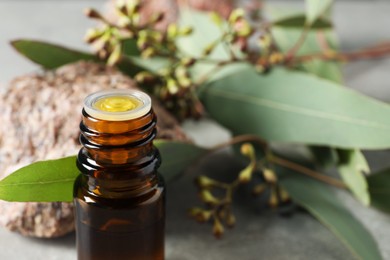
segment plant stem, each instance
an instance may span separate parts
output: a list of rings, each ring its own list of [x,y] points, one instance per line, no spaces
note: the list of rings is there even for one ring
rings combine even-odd
[[[336,179],[305,167],[301,165],[285,159],[278,157],[274,155],[269,152],[269,147],[267,142],[255,135],[243,135],[237,136],[232,138],[232,139],[225,143],[218,145],[211,149],[211,152],[239,143],[248,142],[259,144],[265,152],[267,156],[267,161],[278,164],[281,166],[288,168],[302,174],[306,175],[310,177],[328,184],[342,189],[346,189],[348,187],[341,181]]]
[[[372,59],[381,58],[387,55],[390,55],[390,42],[352,52],[342,53],[331,52],[325,53],[316,53],[312,54],[293,57],[289,62],[286,58],[286,62],[296,63],[300,63],[310,61],[314,59],[317,59],[329,61],[339,61],[346,62],[358,60],[363,59]]]
[[[220,70],[223,66],[233,62],[234,61],[227,60],[229,61],[223,61],[219,63],[215,64],[217,65],[211,69],[207,72],[205,73],[201,76],[199,78],[195,84],[195,86],[199,86],[205,83],[210,77],[211,76]]]
[[[310,27],[309,26],[305,26],[299,38],[293,47],[287,52],[286,56],[286,60],[287,62],[293,59],[295,55],[299,50],[303,44],[310,29]]]
[[[247,134],[249,135],[242,135],[233,137],[233,138],[226,142],[218,145],[212,148],[211,151],[212,152],[219,150],[226,147],[231,146],[235,144],[246,142],[252,142],[260,145],[262,148],[265,151],[269,149],[266,141],[255,135],[251,135]]]
[[[336,179],[323,174],[317,172],[303,166],[299,164],[292,162],[288,160],[273,156],[268,159],[268,160],[279,165],[290,169],[306,175],[331,185],[339,188],[346,189],[347,187],[343,182]]]

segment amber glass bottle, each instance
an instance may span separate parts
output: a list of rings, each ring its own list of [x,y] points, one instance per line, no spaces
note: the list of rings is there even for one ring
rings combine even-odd
[[[81,132],[80,141],[83,146],[78,155],[77,165],[81,173],[74,184],[74,198],[76,222],[78,260],[153,260],[164,259],[164,229],[165,207],[165,190],[163,181],[156,171],[160,164],[160,158],[158,150],[153,146],[152,142],[156,134],[156,117],[152,110],[150,97],[141,91],[119,90],[113,90],[94,93],[85,99],[80,126]]]

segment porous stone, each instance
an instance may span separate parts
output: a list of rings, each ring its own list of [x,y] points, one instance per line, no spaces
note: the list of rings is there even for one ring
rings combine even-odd
[[[0,94],[0,100],[3,110],[0,116],[0,177],[4,177],[21,167],[36,161],[54,159],[76,154],[80,148],[78,140],[82,103],[86,95],[99,90],[115,88],[121,89],[136,88],[136,83],[115,69],[100,64],[81,62],[62,67],[54,71],[48,71],[41,74],[33,74],[20,77],[12,81],[5,92]],[[11,230],[27,236],[44,237],[55,237],[64,235],[74,230],[73,211],[72,204],[59,202],[49,203],[21,202],[17,203],[0,201],[0,224]],[[155,99],[153,105],[158,118],[158,138],[172,139],[185,141],[189,141],[174,117],[163,108]]]

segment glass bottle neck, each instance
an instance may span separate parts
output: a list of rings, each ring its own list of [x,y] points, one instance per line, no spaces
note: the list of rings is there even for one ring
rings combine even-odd
[[[152,142],[156,135],[156,117],[152,110],[145,115],[139,118],[126,121],[111,121],[101,120],[91,117],[83,109],[83,116],[80,126],[81,133],[80,137],[80,141],[83,146],[78,155],[77,166],[82,173],[83,182],[85,187],[88,191],[97,195],[101,195],[111,197],[126,194],[126,196],[137,196],[145,193],[157,184],[157,179],[156,170],[159,166],[160,162],[160,156],[157,149],[154,147]]]

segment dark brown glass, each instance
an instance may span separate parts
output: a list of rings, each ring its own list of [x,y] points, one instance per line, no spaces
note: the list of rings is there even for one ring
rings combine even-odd
[[[148,114],[136,119],[125,121],[111,121],[101,120],[91,117],[83,109],[83,118],[80,124],[80,141],[83,146],[78,155],[77,165],[81,173],[74,184],[74,198],[76,221],[77,250],[79,260],[157,260],[164,259],[165,188],[161,177],[157,172],[160,162],[160,156],[158,150],[153,146],[152,142],[156,134],[156,117],[152,110]]]

